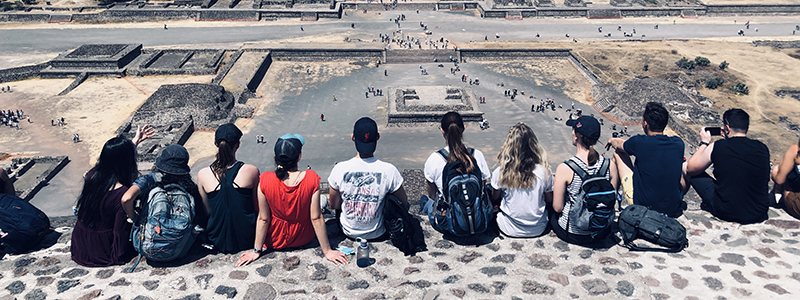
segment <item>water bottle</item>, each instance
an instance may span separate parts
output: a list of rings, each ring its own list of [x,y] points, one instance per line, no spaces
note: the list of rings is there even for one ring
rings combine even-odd
[[[367,240],[359,237],[355,240],[358,244],[356,259],[357,263],[357,266],[361,267],[365,267],[369,266],[370,262],[369,253],[370,252],[369,247]]]

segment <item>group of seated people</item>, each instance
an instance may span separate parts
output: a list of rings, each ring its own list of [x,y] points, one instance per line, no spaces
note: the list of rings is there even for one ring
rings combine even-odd
[[[296,248],[309,244],[316,238],[326,259],[337,264],[347,263],[347,255],[331,248],[321,210],[320,177],[312,170],[299,170],[305,138],[297,134],[286,134],[277,139],[274,148],[275,171],[261,173],[257,167],[236,160],[242,133],[233,123],[219,126],[215,134],[216,159],[197,173],[197,183],[192,182],[186,149],[179,145],[167,146],[156,160],[154,173],[138,177],[135,145],[154,134],[148,126],[138,129],[134,140],[116,136],[105,144],[96,165],[85,176],[84,185],[77,204],[77,223],[73,232],[71,249],[73,261],[85,266],[104,266],[126,264],[135,254],[130,241],[131,221],[137,218],[136,199],[146,201],[148,191],[158,184],[177,183],[191,193],[197,206],[195,223],[205,229],[206,241],[221,253],[237,253],[245,250],[235,264],[239,266],[249,264],[267,250]],[[642,124],[645,134],[626,139],[610,138],[605,148],[616,148],[612,157],[601,156],[594,148],[600,138],[601,125],[593,116],[582,116],[567,121],[576,153],[569,160],[589,174],[595,174],[606,159],[611,161],[605,175],[627,204],[639,204],[672,217],[679,217],[686,208],[683,196],[693,186],[702,199],[702,208],[720,219],[745,224],[767,220],[767,211],[778,193],[788,213],[800,219],[800,175],[800,146],[792,145],[779,165],[770,171],[769,151],[763,143],[746,137],[749,121],[749,115],[741,109],[730,109],[723,114],[722,139],[712,142],[710,131],[700,131],[701,144],[688,160],[684,159],[684,142],[678,137],[669,137],[663,133],[669,118],[667,110],[660,103],[650,102],[644,110]],[[522,122],[512,126],[497,156],[498,166],[491,172],[482,151],[465,147],[462,141],[465,126],[460,113],[450,112],[442,116],[440,129],[446,143],[443,154],[433,152],[423,166],[428,192],[420,199],[421,211],[430,213],[432,200],[442,197],[442,170],[449,162],[462,161],[470,173],[477,167],[499,211],[493,221],[501,234],[511,237],[538,237],[552,231],[562,240],[575,244],[588,244],[606,236],[593,236],[569,224],[568,213],[580,194],[581,177],[564,162],[551,171],[545,151],[531,128]],[[351,136],[356,152],[354,158],[335,164],[327,179],[329,186],[329,206],[341,213],[337,220],[345,237],[378,241],[387,240],[389,235],[383,221],[384,198],[390,193],[408,208],[408,201],[401,174],[394,165],[380,160],[374,155],[380,135],[375,121],[365,116],[356,122]],[[770,174],[776,183],[774,192],[769,191]],[[713,179],[705,170],[713,164]]]

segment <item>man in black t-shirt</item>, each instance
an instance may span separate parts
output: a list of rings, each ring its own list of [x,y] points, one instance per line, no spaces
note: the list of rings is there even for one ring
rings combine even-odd
[[[746,134],[749,126],[749,115],[741,109],[730,109],[723,114],[723,126],[721,133],[724,139],[709,144],[711,137],[710,132],[704,129],[700,132],[701,142],[696,151],[687,163],[687,173],[692,176],[691,185],[702,199],[701,209],[708,211],[718,218],[728,221],[746,224],[764,222],[768,217],[767,213],[770,201],[770,197],[768,184],[770,179],[769,151],[766,145],[759,141],[747,138]],[[704,171],[712,164],[714,165],[713,179]]]
[[[655,102],[648,102],[643,113],[642,128],[646,135],[637,135],[625,140],[617,137],[609,139],[606,147],[614,147],[616,150],[614,155],[624,197],[628,204],[636,204],[644,206],[674,218],[679,217],[686,208],[686,203],[682,200],[684,193],[688,188],[683,176],[684,141],[678,136],[667,136],[663,132],[668,123],[669,114],[662,104]],[[636,161],[632,164],[630,156],[636,156]]]

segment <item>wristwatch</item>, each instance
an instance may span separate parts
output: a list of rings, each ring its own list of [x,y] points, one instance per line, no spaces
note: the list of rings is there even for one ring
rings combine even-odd
[[[254,247],[253,250],[253,252],[260,255],[261,254],[264,252],[263,248]]]
[[[701,146],[706,145],[704,146],[709,146],[709,143],[707,142],[701,141],[698,146],[698,147]]]

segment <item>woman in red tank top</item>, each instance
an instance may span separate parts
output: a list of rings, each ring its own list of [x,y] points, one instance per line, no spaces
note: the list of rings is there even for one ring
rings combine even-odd
[[[331,250],[320,206],[320,193],[319,188],[320,178],[313,170],[299,171],[297,167],[301,156],[301,151],[305,141],[302,136],[295,134],[287,134],[278,139],[275,145],[275,158],[276,168],[275,172],[264,172],[260,177],[258,197],[259,215],[256,225],[256,234],[254,250],[243,253],[235,266],[245,265],[255,260],[260,256],[264,247],[271,249],[280,249],[300,247],[307,244],[317,237],[321,248],[327,259],[337,264],[347,263],[347,258],[341,251]]]

